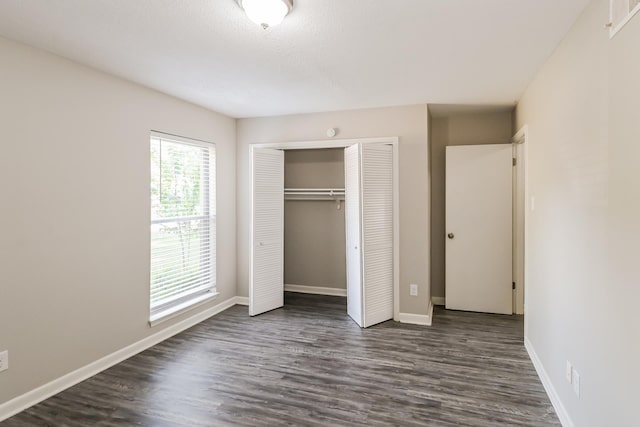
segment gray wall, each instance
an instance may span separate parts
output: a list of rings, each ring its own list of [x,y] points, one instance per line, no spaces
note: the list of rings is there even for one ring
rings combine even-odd
[[[512,107],[493,108],[481,107],[466,107],[444,106],[429,106],[432,117],[430,144],[431,176],[431,204],[432,208],[431,225],[431,289],[433,297],[445,298],[445,221],[446,217],[445,206],[445,180],[446,146],[511,143],[513,133]]]
[[[261,118],[241,119],[237,121],[237,180],[238,192],[237,201],[238,223],[238,295],[248,296],[249,266],[250,178],[249,147],[250,143],[319,140],[326,139],[326,129],[332,127],[340,128],[337,138],[354,138],[392,136],[400,137],[399,151],[400,199],[400,311],[404,313],[427,314],[430,296],[429,279],[429,199],[427,133],[427,105],[408,106]],[[409,297],[409,283],[418,284],[419,297]]]
[[[10,369],[0,373],[0,403],[22,394],[148,336],[236,294],[235,120],[32,48],[0,38],[0,113],[1,129],[0,180],[2,237],[0,243],[0,350],[10,350]],[[215,301],[153,328],[149,328],[150,214],[149,189],[149,133],[153,129],[214,142],[217,150],[217,283],[220,294]]]
[[[595,0],[588,7],[564,40],[537,75],[524,95],[517,109],[518,126],[529,125],[529,193],[535,197],[535,211],[529,210],[527,253],[526,336],[539,358],[565,408],[576,426],[640,426],[637,385],[640,378],[640,323],[638,313],[640,267],[638,243],[640,239],[640,119],[640,15],[636,15],[611,41],[602,24],[608,20],[608,0]],[[579,400],[563,377],[566,360],[570,360],[581,375],[581,395]]]
[[[285,201],[284,241],[285,267],[284,279],[286,284],[346,289],[346,244],[344,202],[340,202],[340,210],[335,201]],[[344,188],[344,149],[322,149],[318,150],[285,150],[285,187],[294,188]]]

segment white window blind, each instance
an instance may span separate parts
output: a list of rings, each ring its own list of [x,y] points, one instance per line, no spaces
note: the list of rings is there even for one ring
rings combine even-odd
[[[200,299],[205,294],[215,292],[216,265],[215,171],[215,145],[153,132],[151,136],[150,150],[151,160],[151,266],[150,307],[152,316],[176,306],[185,306]]]

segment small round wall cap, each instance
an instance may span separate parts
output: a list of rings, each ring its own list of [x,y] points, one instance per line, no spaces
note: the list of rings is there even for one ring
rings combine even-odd
[[[329,128],[326,133],[328,137],[333,138],[331,137],[335,137],[337,133],[337,130],[334,128]]]

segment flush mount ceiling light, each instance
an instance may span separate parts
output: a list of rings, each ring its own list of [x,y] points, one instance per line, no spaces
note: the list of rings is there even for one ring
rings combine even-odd
[[[291,10],[293,6],[293,0],[238,0],[238,2],[248,16],[250,20],[261,26],[265,29],[275,26],[281,23],[285,17]]]

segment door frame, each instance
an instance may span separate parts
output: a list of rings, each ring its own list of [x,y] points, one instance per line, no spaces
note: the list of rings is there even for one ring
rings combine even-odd
[[[528,240],[528,226],[530,211],[530,199],[528,173],[528,146],[529,132],[528,125],[524,125],[512,138],[512,143],[514,147],[514,157],[516,157],[514,195],[514,211],[513,216],[515,225],[521,221],[523,225],[522,231],[516,229],[517,226],[513,226],[515,231],[513,235],[514,264],[513,268],[516,285],[516,291],[514,313],[519,314],[526,314],[526,305],[528,289],[528,264],[526,247]],[[526,335],[527,324],[525,318],[525,333]],[[518,175],[522,177],[522,181],[517,179]]]
[[[253,162],[253,153],[254,148],[264,148],[284,150],[316,149],[337,148],[345,148],[357,144],[387,144],[392,146],[393,152],[393,210],[394,258],[393,262],[394,270],[393,297],[394,313],[393,318],[394,322],[399,320],[399,228],[399,146],[399,137],[379,137],[374,138],[337,139],[325,140],[299,141],[268,143],[258,143],[250,144],[249,149],[249,160]],[[251,222],[249,239],[253,234],[253,213],[251,213],[252,218]],[[253,268],[252,263],[250,263],[250,268]],[[252,197],[251,195],[253,205],[253,194]]]

